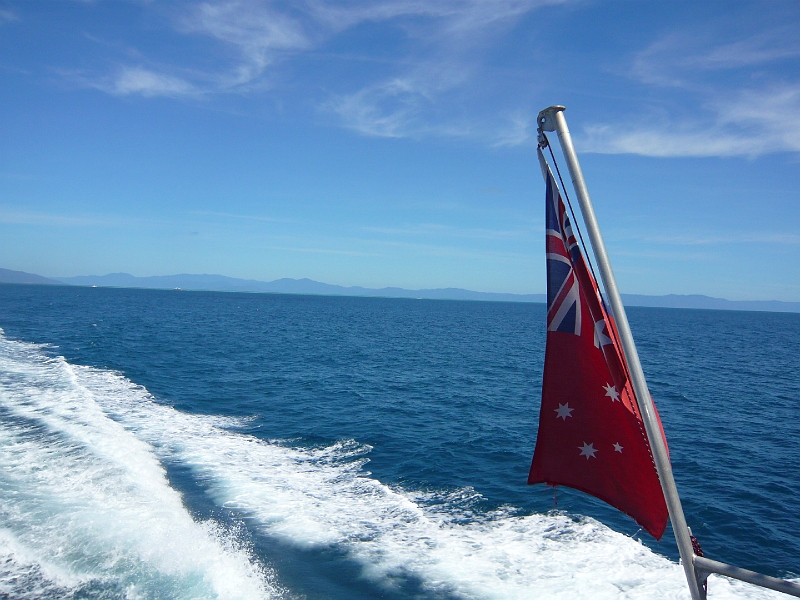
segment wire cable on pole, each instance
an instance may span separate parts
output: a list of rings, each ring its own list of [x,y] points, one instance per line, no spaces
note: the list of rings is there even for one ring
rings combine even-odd
[[[605,310],[609,312],[609,306],[605,299],[602,291],[599,286],[599,280],[596,275],[591,257],[584,240],[582,236],[581,228],[576,218],[567,189],[561,174],[557,161],[545,132],[541,130],[540,135],[544,138],[545,144],[551,156],[553,166],[555,169],[561,186],[561,190],[563,194],[570,212],[574,226],[574,230],[577,231],[579,241],[590,270],[592,276],[597,286],[601,301]],[[622,348],[621,341],[617,334],[616,327],[612,327],[610,323],[606,325],[618,348]],[[622,365],[626,378],[631,382],[631,376],[626,361],[622,360]],[[638,409],[635,402],[632,405],[637,413]],[[653,457],[648,443],[648,450],[651,455],[651,461]]]
[[[561,185],[561,189],[567,202],[574,227],[578,234],[579,240],[590,269],[592,276],[597,283],[599,281],[595,273],[592,261],[582,236],[582,232],[577,220],[564,182],[550,143],[545,133],[542,133],[547,141],[547,147],[551,156],[553,165],[554,166]],[[601,293],[601,298],[605,307],[607,305]]]

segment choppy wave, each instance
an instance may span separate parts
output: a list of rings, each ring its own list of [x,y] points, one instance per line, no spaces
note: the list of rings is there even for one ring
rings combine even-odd
[[[0,333],[0,593],[16,598],[64,597],[187,598],[266,598],[296,595],[284,588],[268,557],[255,551],[252,540],[261,536],[301,549],[333,548],[361,566],[361,576],[390,591],[411,578],[418,582],[418,596],[461,598],[687,598],[682,568],[633,540],[593,520],[560,514],[519,516],[512,508],[487,514],[471,511],[473,491],[454,493],[418,492],[388,487],[363,470],[369,448],[349,439],[328,447],[304,448],[279,441],[266,441],[237,431],[236,419],[187,414],[155,402],[147,390],[114,372],[69,364],[62,358],[49,358],[40,346],[6,339]],[[247,528],[236,529],[217,521],[195,521],[166,477],[165,464],[178,464],[187,470],[216,505],[237,515]],[[766,598],[779,596],[722,578],[711,578],[713,598]]]
[[[152,447],[107,415],[107,401],[118,406],[123,399],[95,383],[119,381],[118,394],[136,388],[114,374],[71,366],[60,358],[48,358],[36,346],[0,339],[0,347],[0,592],[18,598],[62,597],[74,594],[92,597],[254,598],[276,596],[279,592],[270,584],[268,571],[215,522],[196,523],[184,507],[179,493],[169,486],[164,469]],[[143,394],[127,393],[129,403],[138,404]]]

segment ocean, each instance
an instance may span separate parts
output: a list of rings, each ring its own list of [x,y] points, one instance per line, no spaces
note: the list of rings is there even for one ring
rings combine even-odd
[[[525,485],[536,436],[545,334],[543,304],[171,291],[0,284],[0,598],[254,598],[325,599],[688,598],[671,532],[657,543],[625,515],[577,491]],[[688,522],[709,557],[777,576],[797,578],[800,573],[800,422],[800,314],[631,307],[629,317],[650,388],[661,413]],[[712,575],[709,598],[777,598],[783,596]]]

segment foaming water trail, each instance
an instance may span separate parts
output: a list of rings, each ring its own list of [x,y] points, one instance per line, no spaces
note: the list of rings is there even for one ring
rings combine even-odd
[[[212,525],[193,522],[166,481],[160,460],[187,467],[215,503],[244,518],[255,533],[306,550],[334,548],[362,566],[362,576],[391,590],[413,577],[427,596],[458,598],[687,598],[682,568],[631,539],[591,519],[556,514],[517,516],[512,509],[483,514],[470,512],[474,492],[423,493],[388,487],[362,470],[370,448],[349,439],[323,448],[299,448],[238,433],[236,419],[186,414],[155,402],[145,389],[114,373],[45,358],[36,347],[0,338],[0,361],[3,418],[2,447],[3,484],[21,496],[3,501],[0,546],[11,558],[16,575],[57,591],[111,580],[122,590],[127,586],[161,586],[163,596],[178,596],[179,585],[222,596],[276,595],[265,574],[254,568],[246,551],[226,544],[232,538]],[[778,595],[720,578],[712,578],[713,598],[770,598]],[[27,531],[42,519],[48,540]]]
[[[84,380],[109,377],[106,373],[73,367],[60,358],[47,358],[37,346],[8,340],[0,336],[0,593],[17,598],[65,597],[76,594],[82,597],[261,598],[278,596],[264,568],[254,564],[246,548],[237,547],[236,536],[212,522],[196,523],[183,506],[180,495],[168,485],[164,469],[150,445],[107,416],[103,409],[103,400]]]

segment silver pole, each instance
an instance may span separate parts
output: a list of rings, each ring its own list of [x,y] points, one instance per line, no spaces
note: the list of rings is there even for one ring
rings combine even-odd
[[[704,595],[700,589],[694,567],[694,554],[681,503],[673,477],[665,443],[655,413],[654,408],[608,256],[604,244],[563,112],[564,106],[552,106],[539,113],[539,126],[544,131],[556,131],[564,154],[596,260],[617,327],[623,352],[629,368],[633,387],[649,441],[655,464],[664,495],[692,600],[704,600]]]
[[[796,597],[800,597],[800,585],[790,581],[771,577],[766,575],[703,557],[695,556],[694,561],[695,567],[706,574],[711,573],[717,573],[762,587],[778,591]]]

